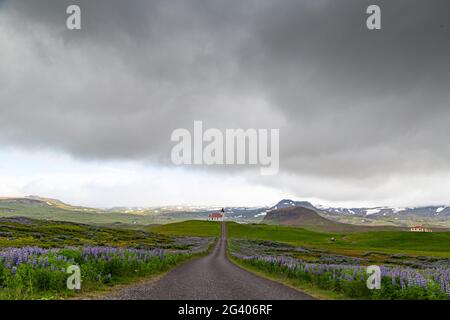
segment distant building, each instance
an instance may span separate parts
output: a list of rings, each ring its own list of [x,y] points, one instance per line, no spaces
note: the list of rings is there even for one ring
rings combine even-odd
[[[428,228],[424,227],[426,226],[420,225],[416,225],[418,226],[414,226],[410,228],[410,231],[413,232],[433,232],[432,229]]]
[[[208,220],[211,221],[223,221],[223,214],[221,213],[212,213],[208,215]]]

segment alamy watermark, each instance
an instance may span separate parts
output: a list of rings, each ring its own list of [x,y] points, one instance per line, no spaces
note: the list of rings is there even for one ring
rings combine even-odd
[[[66,22],[66,26],[68,30],[81,30],[81,8],[77,5],[71,5],[67,7],[66,12],[69,16],[67,18]]]
[[[223,131],[215,128],[209,128],[204,130],[202,121],[194,121],[193,134],[188,129],[180,128],[173,131],[171,137],[171,141],[178,143],[172,148],[171,155],[171,160],[176,165],[259,165],[261,175],[274,175],[278,173],[279,169],[279,129],[227,129]]]
[[[72,5],[67,6],[66,13],[68,16],[66,20],[66,26],[68,30],[81,30],[81,7],[78,5]],[[366,18],[366,25],[369,30],[381,30],[381,8],[377,5],[369,5],[366,10],[366,14],[370,15]]]
[[[81,271],[79,266],[77,265],[72,265],[67,268],[67,273],[71,275],[68,277],[66,285],[69,290],[80,290],[81,288]]]
[[[380,30],[381,28],[381,8],[377,5],[371,5],[367,8],[366,13],[369,14],[369,15],[366,21],[367,28],[370,30]]]
[[[367,288],[371,290],[376,289],[381,289],[381,270],[379,266],[375,265],[372,265],[367,267],[366,271],[369,276],[366,282]]]

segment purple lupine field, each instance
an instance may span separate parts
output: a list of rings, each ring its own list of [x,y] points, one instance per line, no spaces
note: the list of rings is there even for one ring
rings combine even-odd
[[[191,245],[189,249],[164,249],[158,248],[146,249],[90,246],[45,249],[37,247],[7,248],[0,250],[0,298],[12,299],[33,298],[53,298],[70,296],[76,293],[68,290],[66,283],[68,276],[66,272],[69,266],[76,265],[80,267],[83,287],[87,290],[99,288],[135,278],[147,276],[161,272],[194,255],[205,252],[212,243],[212,239],[191,238],[182,240]]]
[[[377,290],[368,290],[366,283],[369,275],[366,270],[368,265],[375,263],[369,259],[349,257],[321,252],[319,256],[315,250],[273,243],[274,247],[270,247],[271,242],[264,243],[241,240],[234,240],[231,245],[233,257],[245,265],[300,281],[312,284],[320,288],[340,293],[350,298],[379,299],[450,299],[450,259],[444,259],[431,262],[417,262],[414,268],[406,265],[379,265],[381,272],[381,288]],[[295,257],[300,251],[303,256],[309,256],[309,260]],[[404,261],[405,264],[411,265],[413,261]],[[310,261],[314,255],[316,261]]]

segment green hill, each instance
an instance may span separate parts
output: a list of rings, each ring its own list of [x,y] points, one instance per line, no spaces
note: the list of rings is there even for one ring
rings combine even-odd
[[[228,229],[229,238],[234,239],[265,240],[285,243],[297,246],[302,246],[321,249],[330,252],[352,255],[361,255],[383,253],[402,253],[420,256],[431,256],[450,257],[450,232],[417,233],[406,231],[380,231],[340,233],[322,232],[318,232],[296,227],[258,224],[240,224],[229,222]]]
[[[152,232],[169,235],[182,236],[188,236],[211,237],[216,237],[220,236],[221,228],[220,223],[216,221],[210,221],[190,220],[188,221],[180,222],[161,225],[153,226],[146,228],[148,230]]]
[[[57,200],[33,196],[21,198],[0,198],[0,217],[24,217],[34,219],[72,222],[76,223],[110,225],[122,224],[127,226],[138,225],[148,225],[154,223],[158,223],[153,216],[147,215],[128,214],[123,212],[117,212],[69,205]]]
[[[171,237],[164,235],[142,230],[129,230],[95,226],[77,223],[38,220],[20,217],[14,217],[10,218],[0,218],[0,248],[7,247],[37,246],[46,248],[89,245],[90,246],[104,246],[144,248],[157,246],[162,247],[166,247],[174,242]]]

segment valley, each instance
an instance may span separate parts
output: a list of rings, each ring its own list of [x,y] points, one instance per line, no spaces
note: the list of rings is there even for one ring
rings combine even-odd
[[[218,298],[242,296],[242,286],[250,277],[255,290],[247,295],[253,299],[274,298],[264,293],[266,288],[273,287],[286,297],[332,299],[445,299],[449,289],[450,251],[450,230],[435,226],[433,232],[410,232],[409,228],[399,225],[357,225],[330,218],[322,211],[305,202],[295,204],[285,200],[270,208],[225,208],[225,221],[207,221],[209,212],[218,212],[217,208],[187,208],[183,207],[95,209],[69,205],[57,200],[33,196],[24,198],[0,198],[0,298],[12,299],[84,297],[96,292],[95,297],[106,295],[111,298],[173,298],[173,286],[183,278],[187,286],[180,296],[186,299],[198,297],[211,282],[216,284],[222,293]],[[370,265],[378,265],[382,267],[386,291],[373,293],[365,288],[365,268]],[[80,265],[85,284],[80,292],[69,291],[65,286],[65,270],[74,263]],[[236,278],[232,289],[227,286],[227,282],[213,273],[219,266],[224,273]],[[279,285],[264,281],[261,277],[281,282],[299,290],[298,294]],[[115,293],[116,284],[130,286],[123,294]],[[186,272],[198,275],[198,280],[183,277]],[[160,275],[164,275],[155,285],[154,278]],[[134,283],[145,280],[140,286]],[[209,280],[203,282],[205,273]],[[242,268],[252,273],[241,272]],[[152,288],[158,288],[158,295]]]
[[[217,211],[221,208],[204,206],[175,206],[92,208],[70,205],[58,200],[35,196],[18,198],[10,197],[0,197],[0,217],[24,217],[48,220],[65,221],[79,223],[106,225],[129,228],[138,228],[149,225],[179,222],[187,220],[206,220],[209,213]],[[327,208],[304,201],[296,201],[284,199],[272,206],[250,207],[225,207],[225,214],[228,220],[244,223],[259,223],[263,221],[268,213],[280,209],[303,208],[312,210],[322,218],[323,223],[319,223],[315,217],[311,222],[303,221],[299,226],[305,223],[316,228],[323,224],[326,232],[326,225],[339,231],[340,228],[357,230],[354,226],[365,227],[383,227],[374,229],[393,230],[388,227],[399,227],[405,229],[418,224],[425,224],[433,228],[442,229],[450,228],[450,207],[442,206],[437,206],[414,208],[386,208],[382,209],[366,208]],[[291,225],[296,225],[295,221],[286,221],[282,224]],[[338,225],[331,227],[334,221],[348,226]],[[358,230],[370,230],[362,227]]]

